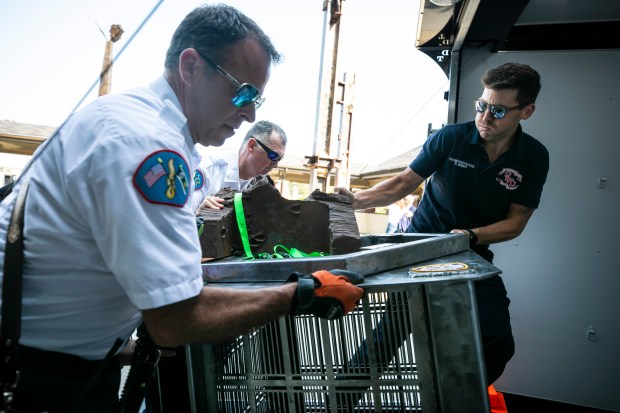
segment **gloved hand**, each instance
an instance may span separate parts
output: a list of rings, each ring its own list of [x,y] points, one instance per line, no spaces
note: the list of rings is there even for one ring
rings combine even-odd
[[[325,319],[332,320],[340,318],[355,308],[356,304],[360,300],[364,293],[363,289],[354,285],[362,283],[365,279],[361,274],[352,271],[336,269],[329,271],[322,270],[309,274],[295,272],[288,278],[287,282],[297,281],[298,286],[294,296],[291,308],[291,315],[311,314]]]

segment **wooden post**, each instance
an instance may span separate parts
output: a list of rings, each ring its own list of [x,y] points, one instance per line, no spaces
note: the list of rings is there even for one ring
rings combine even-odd
[[[112,55],[113,43],[119,40],[123,33],[123,30],[120,25],[112,25],[110,29],[110,40],[106,41],[102,70],[100,75],[100,79],[99,96],[107,94],[111,92],[111,79],[112,59]]]

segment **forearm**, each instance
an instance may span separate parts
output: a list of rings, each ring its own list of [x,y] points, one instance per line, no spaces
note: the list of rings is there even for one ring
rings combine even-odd
[[[523,229],[506,220],[503,220],[490,225],[473,229],[476,233],[478,237],[477,244],[490,244],[508,241],[517,237],[521,234]]]
[[[175,347],[183,344],[216,342],[233,338],[242,334],[254,327],[260,326],[288,314],[290,310],[292,297],[296,287],[296,282],[277,287],[251,290],[208,287],[202,289],[201,294],[197,297],[164,307],[143,312],[144,318],[150,333],[156,343],[166,347]]]
[[[381,182],[369,189],[354,193],[353,209],[361,209],[389,205],[401,199],[412,192],[423,182],[423,178],[418,175],[409,168],[407,168],[397,176]]]
[[[469,228],[475,232],[478,238],[476,244],[489,244],[507,241],[518,237],[523,231],[534,211],[535,210],[524,206],[512,203],[509,207],[509,210],[505,219],[496,222],[488,225],[474,228]],[[469,235],[466,228],[452,230],[453,233],[462,233]]]
[[[369,189],[361,191],[355,193],[352,205],[354,209],[363,209],[377,207],[387,206],[402,198],[395,192],[393,187],[388,186],[387,181],[385,181]]]

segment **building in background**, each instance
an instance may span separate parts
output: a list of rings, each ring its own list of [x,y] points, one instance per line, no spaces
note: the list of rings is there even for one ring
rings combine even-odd
[[[37,147],[55,131],[55,127],[27,124],[10,121],[0,121],[0,173],[3,179],[0,184],[4,185],[13,181],[21,172]],[[310,166],[308,157],[297,155],[288,154],[269,174],[282,196],[288,199],[305,199],[311,192],[312,167]],[[351,189],[356,190],[366,189],[401,172],[419,152],[422,147],[418,147],[409,150],[395,157],[375,165],[350,163]],[[386,226],[387,212],[385,208],[374,208],[356,213],[360,232],[365,234],[376,233],[382,233]],[[318,170],[316,178],[326,186],[328,193],[332,192],[336,181],[336,169],[329,170],[323,168]],[[414,193],[421,195],[424,188],[420,187]]]
[[[56,127],[28,124],[4,120],[0,120],[0,184],[4,185],[14,181],[29,160],[32,154],[41,143],[55,131]]]
[[[20,123],[11,121],[0,121],[0,171],[9,182],[17,177],[38,146],[55,131],[56,127]],[[283,196],[290,199],[302,199],[308,196],[310,192],[310,182],[311,169],[308,165],[307,157],[297,155],[287,154],[275,169],[271,171],[270,175]],[[356,164],[351,164],[351,189],[356,190],[366,189],[401,172],[419,152],[422,147],[418,147],[409,150],[393,158],[376,165]],[[328,193],[334,187],[335,177],[335,171],[322,170],[319,174],[319,179],[327,182]]]

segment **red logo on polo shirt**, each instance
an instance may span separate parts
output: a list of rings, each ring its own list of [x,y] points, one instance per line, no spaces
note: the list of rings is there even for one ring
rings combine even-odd
[[[509,168],[504,168],[497,174],[500,176],[496,178],[500,185],[504,186],[507,190],[514,190],[518,188],[519,184],[522,180],[522,175],[517,171],[513,169]]]

